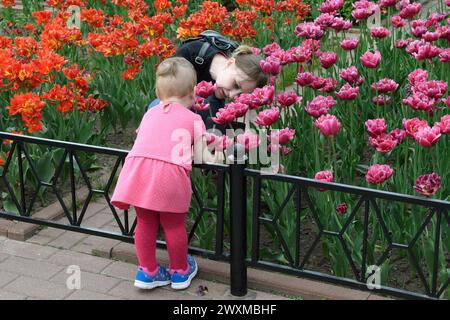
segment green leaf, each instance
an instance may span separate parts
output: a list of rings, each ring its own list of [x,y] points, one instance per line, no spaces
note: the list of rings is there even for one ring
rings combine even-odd
[[[14,203],[10,200],[4,200],[3,202],[3,206],[6,212],[11,213],[15,213],[13,214],[19,215],[19,211]]]

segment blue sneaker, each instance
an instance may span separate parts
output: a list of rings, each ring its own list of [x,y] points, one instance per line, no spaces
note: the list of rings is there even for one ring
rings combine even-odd
[[[143,271],[141,267],[138,268],[135,279],[134,286],[143,289],[152,289],[156,287],[163,286],[167,285],[171,283],[171,274],[167,271],[165,267],[161,266],[160,265],[158,273],[152,276]]]
[[[191,281],[195,276],[197,274],[198,268],[197,264],[193,256],[189,255],[188,254],[187,260],[189,267],[189,272],[186,274],[180,274],[175,272],[172,276],[171,279],[171,288],[178,290],[184,289],[188,288],[191,282]]]

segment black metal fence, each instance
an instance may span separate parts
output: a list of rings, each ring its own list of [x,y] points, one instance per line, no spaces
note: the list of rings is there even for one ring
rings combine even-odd
[[[207,206],[193,183],[193,198],[199,210],[189,233],[190,243],[202,218],[208,213],[215,217],[215,240],[212,250],[190,246],[189,251],[212,259],[230,261],[231,293],[240,297],[247,293],[247,267],[249,266],[291,274],[366,290],[370,274],[367,274],[369,245],[374,226],[380,229],[385,243],[385,249],[376,260],[369,262],[379,266],[384,263],[394,249],[405,251],[418,276],[418,280],[426,291],[420,292],[387,286],[378,286],[373,291],[408,298],[438,299],[443,297],[449,286],[449,278],[442,280],[439,276],[444,258],[446,271],[450,269],[448,253],[443,257],[439,255],[443,248],[442,237],[450,233],[449,202],[422,198],[382,191],[333,183],[326,183],[311,179],[280,174],[270,175],[246,168],[244,163],[237,161],[229,165],[193,165],[198,169],[215,172],[214,183],[217,195],[214,199],[215,207]],[[10,141],[10,150],[1,170],[0,189],[6,191],[18,213],[0,210],[0,217],[124,241],[130,243],[134,242],[133,236],[137,220],[131,221],[128,211],[119,214],[110,203],[109,193],[119,168],[123,164],[128,151],[92,146],[0,132],[0,142]],[[379,206],[380,201],[417,206],[427,208],[411,240],[403,243],[395,242],[389,226],[385,223],[386,215]],[[327,230],[312,194],[321,189],[356,197],[356,204],[338,230]],[[318,245],[325,238],[332,238],[341,244],[345,259],[351,270],[351,277],[333,275],[329,272],[319,271],[307,266],[314,256]],[[86,227],[83,220],[89,204],[93,202],[94,193],[105,198],[120,229],[120,233]],[[81,154],[93,154],[113,157],[115,161],[106,184],[102,189],[95,189],[80,159]],[[41,188],[50,188],[61,205],[68,223],[63,223],[35,218],[31,213]],[[43,179],[36,166],[36,157],[31,154],[30,149],[39,147],[62,150],[53,175]],[[431,224],[433,228],[432,271],[425,275],[413,249],[422,233],[429,231]],[[271,228],[278,240],[285,259],[284,263],[269,261],[259,254],[263,246],[261,235],[263,225]],[[267,208],[262,208],[262,203],[270,196],[263,192],[263,183],[284,183],[287,188],[286,196],[277,210],[267,216]],[[348,248],[349,228],[354,223],[360,210],[364,211],[360,222],[363,230],[361,248]],[[71,206],[67,205],[59,188],[63,168],[68,171]],[[287,214],[292,214],[295,210],[291,223],[294,231],[290,236],[293,242],[287,240],[279,225],[280,219]],[[87,197],[81,201],[81,212],[76,205],[79,201],[75,181],[78,172],[88,190]],[[305,239],[305,234],[302,230],[306,213],[317,230],[308,243]],[[36,190],[27,190],[26,175],[35,180]],[[229,227],[229,252],[224,251],[225,231]],[[294,209],[287,209],[287,204],[292,202]],[[164,242],[158,241],[158,247],[165,247]],[[24,172],[25,163],[28,169]]]

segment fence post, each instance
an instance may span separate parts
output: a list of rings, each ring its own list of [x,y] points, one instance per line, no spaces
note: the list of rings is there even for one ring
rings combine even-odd
[[[231,248],[230,271],[231,283],[231,294],[235,296],[243,296],[247,294],[247,279],[246,256],[247,249],[246,236],[246,180],[244,173],[246,157],[244,147],[239,144],[231,146],[228,158],[230,165],[230,182],[231,224],[230,228]]]

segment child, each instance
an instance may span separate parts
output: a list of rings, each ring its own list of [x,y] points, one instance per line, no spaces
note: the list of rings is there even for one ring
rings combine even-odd
[[[200,116],[188,109],[194,104],[196,75],[193,65],[184,58],[177,57],[164,60],[158,67],[156,73],[156,94],[161,101],[159,105],[148,110],[136,132],[137,136],[133,146],[126,159],[110,203],[123,210],[129,209],[130,205],[135,207],[137,222],[135,233],[135,245],[140,266],[137,272],[134,285],[145,290],[170,284],[173,289],[184,289],[189,286],[198,269],[195,259],[187,253],[187,238],[185,222],[192,194],[190,175],[192,159],[192,145],[197,145],[194,149],[196,162],[202,159],[211,162],[220,161],[206,150],[205,126]],[[163,225],[170,262],[170,270],[158,265],[156,258],[156,241],[159,224]],[[197,148],[199,141],[201,148]]]

